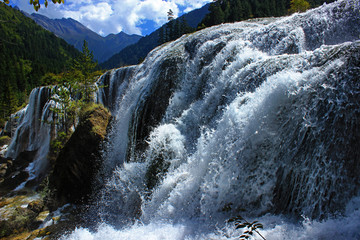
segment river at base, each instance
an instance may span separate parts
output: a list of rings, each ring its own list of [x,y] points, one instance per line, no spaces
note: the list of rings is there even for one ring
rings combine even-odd
[[[228,224],[209,227],[206,223],[192,220],[188,220],[181,223],[152,222],[148,224],[138,222],[129,227],[118,229],[106,224],[100,224],[96,231],[91,231],[86,228],[77,228],[74,232],[64,235],[60,240],[152,240],[200,240],[211,239],[215,240],[230,239],[239,239],[239,236],[243,233],[244,229],[235,230],[234,225]],[[294,222],[283,216],[268,214],[256,219],[264,225],[264,229],[260,230],[261,234],[268,240],[287,240],[291,239],[302,240],[314,239],[321,240],[360,240],[360,196],[353,198],[347,206],[345,214],[334,217],[334,216],[322,221],[312,220],[305,217],[299,222]],[[255,233],[253,239],[263,239]]]

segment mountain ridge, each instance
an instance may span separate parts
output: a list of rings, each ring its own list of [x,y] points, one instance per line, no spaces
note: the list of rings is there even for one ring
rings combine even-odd
[[[88,42],[89,49],[93,51],[94,55],[94,58],[100,62],[104,61],[111,57],[115,53],[120,51],[127,46],[136,43],[142,36],[134,34],[130,35],[123,32],[116,34],[110,34],[104,37],[96,33],[79,22],[71,18],[52,19],[40,14],[35,13],[31,14],[25,14],[33,19],[36,23],[57,36],[64,39],[67,42],[72,45],[76,48],[81,51],[82,49],[84,39]]]
[[[106,69],[109,69],[119,67],[127,65],[133,65],[138,63],[142,59],[144,59],[149,52],[161,44],[159,40],[161,31],[165,31],[168,26],[169,22],[168,22],[150,34],[141,38],[137,43],[128,46],[123,49],[114,55],[104,62],[99,65]],[[211,3],[209,3],[198,9],[196,9],[181,16],[176,19],[180,21],[185,20],[189,26],[195,29],[209,11],[208,9]]]
[[[68,63],[79,54],[79,51],[62,39],[57,37],[52,33],[45,30],[17,9],[0,2],[0,111],[1,115],[0,119],[7,117],[12,113],[26,101],[27,96],[33,88],[42,84],[41,79],[46,73],[59,73],[65,69]]]

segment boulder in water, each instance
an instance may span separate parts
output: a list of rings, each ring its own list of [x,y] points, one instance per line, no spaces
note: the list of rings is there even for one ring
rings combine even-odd
[[[55,196],[58,204],[86,202],[91,193],[91,186],[97,172],[101,165],[100,146],[106,135],[106,130],[111,116],[108,110],[96,104],[96,106],[85,112],[78,126],[65,146],[61,151],[55,163],[53,172],[50,176],[50,184],[55,190]]]
[[[28,171],[26,169],[34,157],[37,151],[26,151],[21,153],[15,160],[8,158],[0,158],[0,193],[4,194],[12,190],[13,190],[28,179],[29,175]]]

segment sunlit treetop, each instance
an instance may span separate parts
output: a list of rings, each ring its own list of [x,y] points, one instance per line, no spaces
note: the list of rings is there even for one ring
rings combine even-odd
[[[35,10],[38,11],[40,9],[41,5],[39,0],[31,0],[28,2],[33,5]],[[58,4],[64,3],[64,0],[50,0],[54,3],[60,3]],[[2,1],[7,4],[11,3],[10,2],[10,0],[0,0],[1,1]],[[48,0],[44,0],[44,4],[46,8],[48,5]]]

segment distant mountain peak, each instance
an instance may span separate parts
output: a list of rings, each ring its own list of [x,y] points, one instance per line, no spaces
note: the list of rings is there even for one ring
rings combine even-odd
[[[32,15],[27,14],[27,16],[31,17],[36,23],[58,36],[62,38],[70,44],[76,47],[77,49],[82,50],[83,42],[85,39],[88,43],[89,48],[94,54],[94,58],[100,62],[102,62],[108,59],[116,53],[120,51],[127,46],[135,43],[143,36],[135,35],[129,35],[123,32],[116,34],[109,34],[108,36],[104,37],[96,33],[85,26],[79,22],[71,18],[51,19],[43,15],[36,13],[30,14]]]
[[[137,64],[139,60],[144,58],[150,51],[159,45],[159,37],[160,31],[164,31],[166,27],[167,23],[161,27],[148,35],[143,37],[136,43],[123,49],[115,54],[110,58],[106,61],[101,64],[102,67],[108,69],[114,68],[126,65],[130,65]],[[207,4],[202,7],[194,10],[183,15],[176,19],[184,20],[188,23],[187,24],[195,29],[202,20],[203,18],[209,11],[208,9],[211,4]]]

